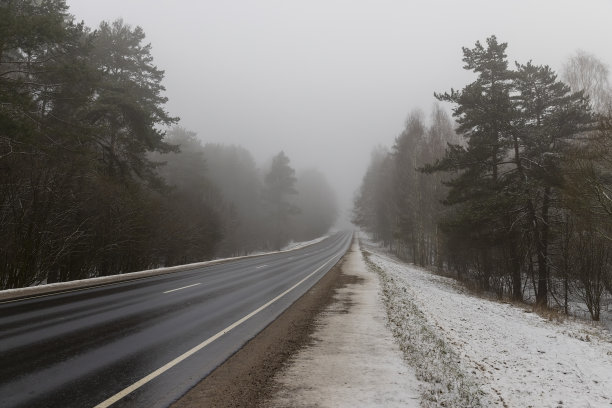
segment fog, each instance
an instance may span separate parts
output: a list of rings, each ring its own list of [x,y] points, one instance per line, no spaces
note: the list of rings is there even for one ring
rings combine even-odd
[[[408,113],[416,107],[428,112],[434,101],[433,92],[463,87],[472,77],[462,69],[462,46],[469,47],[493,34],[508,44],[509,60],[549,65],[559,71],[565,60],[579,48],[592,53],[605,63],[612,64],[611,31],[612,2],[603,0],[585,2],[557,1],[516,1],[510,2],[472,1],[310,1],[306,2],[264,1],[259,2],[108,0],[103,2],[69,0],[70,12],[91,27],[97,27],[100,21],[123,18],[126,23],[144,28],[157,67],[164,70],[168,112],[181,118],[180,125],[196,133],[204,143],[238,144],[248,149],[261,164],[283,149],[297,170],[314,167],[323,172],[337,192],[342,214],[350,212],[352,198],[368,165],[372,148],[377,144],[390,145],[403,128]]]

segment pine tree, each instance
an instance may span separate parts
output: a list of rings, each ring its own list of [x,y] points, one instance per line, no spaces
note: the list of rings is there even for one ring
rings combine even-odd
[[[288,223],[291,215],[296,214],[299,210],[287,200],[289,195],[297,194],[295,187],[296,178],[294,169],[289,166],[290,161],[283,151],[282,151],[273,158],[270,170],[265,177],[265,185],[264,198],[267,204],[271,220],[273,247],[278,250],[286,243],[289,233]]]
[[[48,271],[58,267],[58,263],[73,249],[75,241],[83,234],[72,222],[80,204],[75,196],[70,194],[75,177],[85,162],[76,155],[81,152],[75,142],[73,115],[64,115],[76,108],[83,99],[75,96],[82,88],[90,72],[85,66],[83,55],[88,51],[84,39],[87,31],[80,25],[74,24],[63,0],[27,1],[3,1],[0,5],[0,194],[2,200],[0,219],[0,233],[4,238],[0,246],[0,256],[3,260],[0,275],[0,287],[6,288],[26,286],[46,279]]]
[[[101,74],[101,79],[97,85],[88,114],[89,124],[95,128],[94,142],[97,149],[100,166],[104,173],[112,177],[123,179],[136,177],[149,182],[156,182],[155,165],[147,159],[146,153],[154,151],[163,153],[171,151],[175,148],[163,141],[164,132],[159,125],[167,126],[176,123],[179,119],[169,115],[163,108],[168,99],[162,94],[165,89],[161,83],[164,75],[153,63],[150,44],[142,44],[146,36],[140,27],[133,28],[118,19],[112,23],[102,22],[97,31],[93,33],[94,48],[92,58],[92,62]]]
[[[508,202],[509,197],[504,196],[504,180],[500,175],[506,164],[506,153],[510,140],[512,120],[515,113],[510,95],[512,87],[512,74],[509,70],[505,52],[507,44],[498,42],[496,36],[487,39],[486,48],[478,41],[473,49],[463,48],[465,68],[479,74],[476,80],[459,91],[435,95],[439,100],[454,103],[453,115],[458,123],[457,132],[465,138],[465,144],[449,145],[446,156],[434,164],[423,168],[427,172],[442,171],[451,172],[453,176],[445,184],[450,187],[445,203],[455,209],[441,225],[451,237],[450,241],[463,245],[469,240],[473,252],[467,253],[470,262],[475,265],[483,288],[488,289],[494,264],[492,250],[496,246],[502,245],[509,239],[506,216],[511,206]]]
[[[538,266],[536,305],[546,306],[548,301],[548,284],[550,268],[549,255],[551,215],[554,206],[558,206],[559,190],[564,187],[562,164],[580,132],[585,131],[592,121],[587,100],[579,93],[572,93],[569,87],[557,79],[557,75],[547,66],[536,66],[529,62],[524,65],[518,64],[515,79],[516,96],[514,98],[519,114],[515,121],[513,135],[513,151],[516,176],[509,175],[509,179],[518,186],[517,192],[522,195],[524,204],[522,208],[527,216]]]

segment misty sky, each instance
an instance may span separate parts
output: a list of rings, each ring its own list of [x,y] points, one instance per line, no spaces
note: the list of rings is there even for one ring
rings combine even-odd
[[[122,17],[127,24],[143,26],[157,66],[165,71],[169,113],[181,117],[181,126],[196,132],[203,141],[242,145],[251,151],[260,164],[283,148],[296,168],[316,167],[325,172],[336,189],[346,212],[368,164],[371,149],[377,144],[391,145],[400,132],[409,111],[418,107],[428,112],[434,102],[433,92],[463,87],[473,76],[462,70],[461,49],[493,34],[508,44],[509,60],[549,65],[559,72],[565,60],[579,48],[594,54],[608,65],[612,64],[612,0],[558,1],[515,0],[509,1],[347,1],[237,1],[67,0],[71,13],[93,28],[101,21]]]

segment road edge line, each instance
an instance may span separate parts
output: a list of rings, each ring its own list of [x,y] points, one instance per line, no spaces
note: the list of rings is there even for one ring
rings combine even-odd
[[[251,318],[271,305],[289,293],[317,273],[333,260],[337,258],[337,254],[329,259],[314,271],[285,291],[266,303],[230,325],[191,349],[179,356],[164,365],[121,391],[95,406],[94,408],[106,408],[110,406],[157,377],[175,366],[197,352]]]

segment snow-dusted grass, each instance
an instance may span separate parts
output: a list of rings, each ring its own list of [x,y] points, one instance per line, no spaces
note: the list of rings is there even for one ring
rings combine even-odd
[[[483,406],[522,407],[612,407],[612,335],[599,325],[568,319],[563,320],[547,319],[521,307],[473,296],[466,292],[453,280],[379,255],[375,247],[370,246],[369,262],[379,271],[385,292],[385,298],[392,328],[409,361],[420,367],[422,379],[430,382],[431,395],[437,398],[428,400],[431,406],[471,406],[465,398],[472,395],[478,398]]]
[[[413,301],[405,286],[387,271],[379,266],[379,262],[385,259],[370,256],[365,250],[364,255],[369,267],[374,271],[378,272],[382,288],[383,299],[386,307],[389,325],[406,359],[416,370],[416,377],[423,382],[421,389],[422,398],[421,405],[427,407],[477,407],[482,406],[480,401],[483,394],[470,374],[464,372],[460,362],[460,358],[454,350],[448,346],[445,340],[429,322]]]

